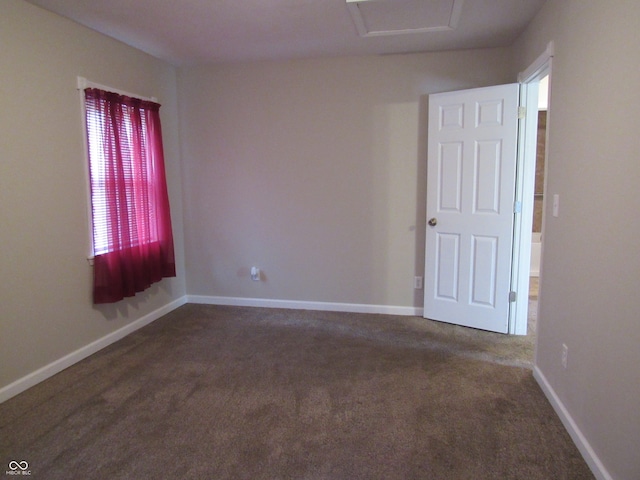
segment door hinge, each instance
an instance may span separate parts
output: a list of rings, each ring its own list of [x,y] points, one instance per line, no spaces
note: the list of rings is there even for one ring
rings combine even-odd
[[[520,201],[515,201],[514,206],[514,213],[521,213],[522,211],[522,202]]]
[[[516,301],[517,295],[515,291],[510,291],[509,294],[509,302],[511,303]]]
[[[518,119],[524,119],[526,116],[526,107],[524,106],[519,106],[518,109]]]

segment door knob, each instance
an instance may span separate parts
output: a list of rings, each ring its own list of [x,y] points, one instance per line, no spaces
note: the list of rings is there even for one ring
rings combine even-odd
[[[428,220],[428,225],[433,227],[437,225],[437,219],[434,217],[433,217]]]

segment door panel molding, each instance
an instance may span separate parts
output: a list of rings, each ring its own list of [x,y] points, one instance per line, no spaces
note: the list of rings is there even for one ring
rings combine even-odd
[[[427,218],[431,219],[426,226],[424,312],[425,318],[503,333],[508,332],[510,275],[517,144],[518,83],[429,95],[429,113],[427,184]]]

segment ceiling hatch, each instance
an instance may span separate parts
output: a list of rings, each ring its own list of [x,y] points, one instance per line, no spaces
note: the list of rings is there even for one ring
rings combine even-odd
[[[432,32],[452,30],[456,28],[464,0],[346,0],[351,15],[360,36],[377,36]]]

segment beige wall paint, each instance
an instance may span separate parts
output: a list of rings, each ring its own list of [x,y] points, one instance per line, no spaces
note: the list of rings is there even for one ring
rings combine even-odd
[[[549,116],[548,195],[560,194],[560,214],[557,219],[551,216],[551,202],[547,202],[543,263],[541,280],[537,366],[546,378],[613,479],[640,479],[640,458],[637,453],[640,442],[640,296],[638,292],[640,269],[640,226],[638,210],[640,203],[640,120],[640,35],[640,3],[633,1],[585,2],[581,0],[550,0],[513,49],[517,67],[523,71],[553,40],[555,47],[551,85],[551,103]],[[562,342],[569,346],[568,368],[564,371],[560,361]]]
[[[171,66],[104,36],[19,0],[3,0],[0,5],[0,193],[0,389],[5,386],[185,295],[182,214],[175,70]],[[147,96],[156,96],[163,105],[161,112],[165,145],[166,163],[178,262],[178,278],[165,280],[132,299],[111,306],[93,307],[91,300],[91,268],[86,260],[89,242],[83,138],[79,95],[75,87],[78,74],[100,83]]]
[[[561,196],[560,218],[546,216],[544,261],[541,287],[537,365],[613,478],[640,478],[640,463],[635,451],[640,441],[640,374],[638,273],[640,269],[637,213],[640,173],[638,124],[640,72],[637,27],[640,23],[640,5],[631,1],[593,2],[550,0],[513,49],[234,65],[186,69],[179,71],[180,111],[178,115],[175,70],[163,62],[19,0],[4,0],[0,5],[0,274],[0,388],[185,295],[185,248],[189,294],[409,306],[421,306],[422,298],[412,287],[413,275],[422,274],[424,233],[426,94],[511,81],[544,50],[548,41],[555,41],[550,124],[548,194]],[[95,308],[90,304],[91,270],[85,259],[88,245],[82,130],[75,81],[77,74],[118,88],[160,98],[179,276],[116,306]],[[179,126],[183,137],[185,224],[183,240]],[[264,270],[265,282],[251,283],[248,268],[255,264]],[[560,367],[561,343],[569,345],[568,370]]]
[[[413,290],[413,276],[422,275],[424,258],[426,159],[426,94],[513,81],[507,49],[496,49],[396,56],[341,58],[189,68],[179,71],[179,84],[185,184],[185,225],[189,294],[412,307],[422,305],[422,291]],[[264,282],[251,282],[249,268],[255,264],[264,271]]]

